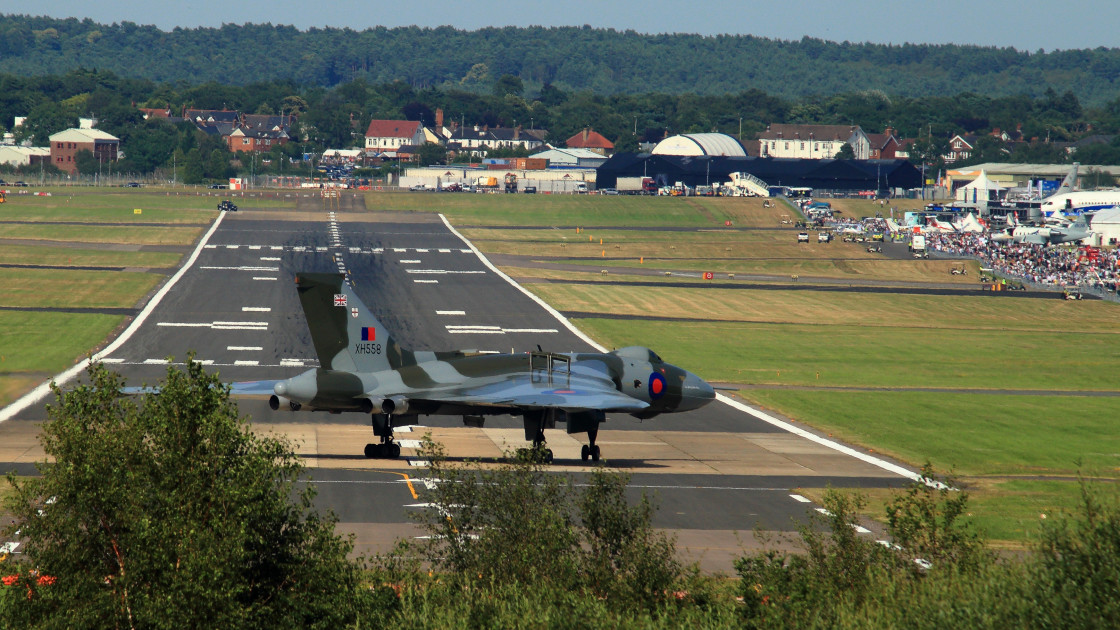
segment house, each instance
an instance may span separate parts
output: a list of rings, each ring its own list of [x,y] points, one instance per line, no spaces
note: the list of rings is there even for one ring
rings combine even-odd
[[[83,150],[89,150],[100,163],[107,163],[117,160],[119,153],[119,139],[105,132],[95,129],[79,129],[71,128],[50,136],[50,163],[62,170],[72,174],[77,173],[77,165],[74,159],[77,153]]]
[[[760,157],[770,157],[816,159],[830,159],[835,157],[843,145],[847,144],[852,147],[855,159],[871,159],[871,143],[866,133],[858,126],[842,125],[772,124],[758,136]]]
[[[882,134],[867,134],[870,146],[870,159],[895,159],[901,146],[901,142],[895,134],[895,130],[891,127],[887,127]]]
[[[239,111],[229,110],[184,109],[182,117],[186,120],[194,123],[199,126],[210,125],[217,123],[238,124],[242,122]]]
[[[948,164],[968,159],[971,155],[976,146],[977,136],[970,134],[958,134],[951,138],[949,144],[949,153],[943,156],[944,161]]]
[[[448,139],[448,146],[457,150],[469,152],[473,154],[485,155],[489,150],[522,148],[531,151],[542,147],[548,131],[537,129],[525,130],[519,126],[514,128],[498,128],[480,127],[476,125],[472,128],[463,127],[453,130]]]
[[[565,140],[565,145],[571,149],[584,149],[589,150],[604,156],[609,156],[614,150],[614,144],[597,132],[586,126],[582,131]]]
[[[365,148],[367,153],[396,153],[401,147],[406,145],[417,146],[424,144],[426,138],[421,123],[417,121],[393,120],[376,120],[371,120],[365,135]]]
[[[553,148],[531,155],[532,158],[544,159],[548,160],[549,168],[596,168],[607,161],[607,157],[593,150],[578,148],[569,148],[565,149]]]
[[[256,128],[245,125],[238,125],[227,134],[223,134],[231,152],[266,152],[289,141],[290,137],[285,129],[264,129]]]
[[[171,109],[167,108],[138,108],[145,120],[152,119],[164,119],[169,120],[171,117]]]

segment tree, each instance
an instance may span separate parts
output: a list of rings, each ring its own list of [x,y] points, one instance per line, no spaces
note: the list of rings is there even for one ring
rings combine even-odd
[[[78,173],[82,175],[95,175],[99,173],[100,164],[91,151],[87,149],[82,149],[75,154],[74,159]]]
[[[845,143],[839,149],[834,157],[839,160],[850,160],[855,159],[855,155],[853,147],[849,143]]]
[[[170,367],[158,394],[146,394],[138,401],[122,397],[122,378],[96,363],[87,370],[89,382],[67,393],[52,385],[57,401],[50,407],[40,438],[48,460],[39,464],[42,477],[21,480],[8,476],[15,489],[7,504],[26,543],[28,561],[18,569],[17,579],[26,581],[29,596],[9,603],[4,625],[71,627],[340,627],[354,624],[367,601],[359,584],[359,566],[346,558],[353,544],[333,534],[334,520],[312,510],[312,489],[296,490],[304,469],[288,443],[279,438],[254,436],[229,399],[229,388],[191,360],[184,369]]]
[[[445,147],[439,144],[429,142],[420,146],[418,150],[418,158],[421,166],[427,166],[435,164],[442,164],[446,163],[447,151]]]
[[[524,86],[522,81],[519,77],[509,74],[503,74],[494,84],[492,88],[492,92],[495,96],[502,97],[509,95],[520,96],[524,91]]]

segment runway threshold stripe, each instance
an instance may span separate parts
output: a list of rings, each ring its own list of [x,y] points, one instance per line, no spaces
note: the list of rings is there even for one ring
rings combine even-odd
[[[252,278],[252,279],[256,281],[274,281],[278,279],[279,278],[273,277],[262,277],[256,276]]]
[[[796,501],[803,503],[811,503],[810,499],[798,494],[790,494],[789,496]]]
[[[436,315],[453,316],[457,316],[466,315],[465,311],[461,310],[436,310]]]
[[[227,346],[226,351],[259,351],[263,350],[263,347],[257,346]]]
[[[255,360],[238,360],[234,362],[234,366],[258,366],[260,361]]]
[[[414,279],[414,283],[433,284],[438,284],[438,280],[430,279]]]

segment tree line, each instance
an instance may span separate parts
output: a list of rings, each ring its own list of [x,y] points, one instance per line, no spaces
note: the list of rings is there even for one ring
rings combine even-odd
[[[415,88],[488,90],[489,81],[509,73],[536,88],[548,83],[572,91],[589,90],[598,94],[646,93],[717,95],[755,89],[787,98],[869,89],[910,96],[953,94],[968,90],[991,96],[1040,95],[1047,87],[1072,92],[1087,103],[1100,104],[1120,94],[1120,49],[1089,49],[1044,52],[962,45],[839,43],[806,37],[794,42],[748,35],[645,34],[589,27],[502,27],[469,31],[447,26],[436,28],[312,28],[305,30],[269,23],[163,30],[126,21],[106,25],[91,20],[0,15],[0,68],[24,75],[61,74],[80,67],[110,70],[122,75],[164,82],[233,82],[239,84],[279,80],[329,87],[359,79],[374,83],[401,81]]]
[[[732,577],[706,575],[680,561],[673,536],[654,528],[655,503],[648,497],[632,498],[626,476],[600,469],[579,480],[549,472],[529,456],[482,464],[448,460],[442,448],[426,437],[419,456],[431,462],[417,522],[429,536],[400,540],[394,552],[371,558],[353,558],[354,538],[335,533],[336,518],[313,508],[314,489],[290,442],[271,434],[254,435],[229,399],[229,387],[191,360],[185,368],[170,366],[159,392],[134,400],[122,396],[122,378],[96,363],[89,367],[87,383],[56,395],[40,437],[48,461],[39,462],[39,476],[6,478],[13,490],[3,505],[13,518],[2,534],[21,538],[26,552],[17,558],[0,558],[0,616],[8,628],[116,627],[425,628],[589,627],[648,628],[712,627],[775,628],[1116,628],[1120,623],[1120,506],[1115,491],[1083,481],[1079,506],[1041,520],[1029,553],[999,557],[971,525],[968,496],[952,479],[939,479],[927,464],[920,480],[893,494],[885,509],[886,546],[854,529],[866,497],[828,490],[822,503],[827,514],[802,527],[796,540],[763,540],[763,550],[742,553]]]
[[[946,96],[908,97],[867,90],[793,99],[753,89],[714,95],[664,93],[612,94],[565,90],[551,83],[534,90],[513,74],[492,79],[486,92],[437,87],[417,88],[401,80],[375,84],[360,78],[328,88],[286,80],[262,81],[246,85],[174,83],[124,77],[108,71],[80,69],[63,74],[34,77],[0,74],[0,129],[7,130],[17,116],[27,116],[24,124],[13,130],[17,140],[31,139],[36,146],[46,146],[49,135],[77,125],[79,116],[97,117],[99,128],[120,138],[125,157],[116,171],[145,174],[173,168],[190,182],[227,177],[235,173],[302,172],[292,159],[327,148],[360,147],[370,119],[408,119],[434,127],[437,109],[443,112],[445,125],[455,124],[547,129],[551,143],[558,144],[590,126],[614,142],[618,151],[632,151],[672,134],[719,131],[749,141],[773,122],[858,125],[870,133],[893,128],[900,137],[917,139],[911,156],[937,169],[953,134],[974,134],[980,137],[975,153],[963,165],[988,161],[1052,163],[1120,164],[1120,140],[1083,147],[1073,156],[1061,144],[1097,134],[1116,135],[1120,130],[1120,97],[1098,106],[1085,106],[1073,91],[1046,90],[1040,95],[984,96],[969,92]],[[144,118],[139,108],[167,109],[176,118],[187,108],[236,110],[246,113],[291,115],[298,121],[292,131],[293,141],[258,157],[231,154],[221,138],[200,133],[190,123]],[[995,129],[1021,132],[1024,139],[1013,151],[989,135]],[[428,152],[427,161],[443,160],[438,152]]]

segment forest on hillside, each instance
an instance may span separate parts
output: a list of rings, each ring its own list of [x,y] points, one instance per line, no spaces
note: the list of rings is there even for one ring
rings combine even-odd
[[[401,81],[416,89],[434,88],[484,92],[503,74],[520,78],[531,90],[550,84],[569,91],[587,90],[600,95],[649,93],[714,95],[756,90],[787,98],[868,90],[909,97],[947,95],[968,92],[991,97],[1015,95],[1041,96],[1048,87],[1060,93],[1071,91],[1085,105],[1101,104],[1120,96],[1120,48],[1029,52],[1006,48],[953,45],[837,43],[810,38],[788,41],[745,35],[646,34],[589,27],[503,27],[466,31],[449,26],[436,28],[307,29],[271,24],[224,25],[220,27],[164,30],[127,22],[102,24],[89,20],[0,15],[0,72],[26,76],[59,75],[79,68],[107,70],[120,76],[166,82],[245,84],[267,80],[328,87],[357,80],[378,83]]]

